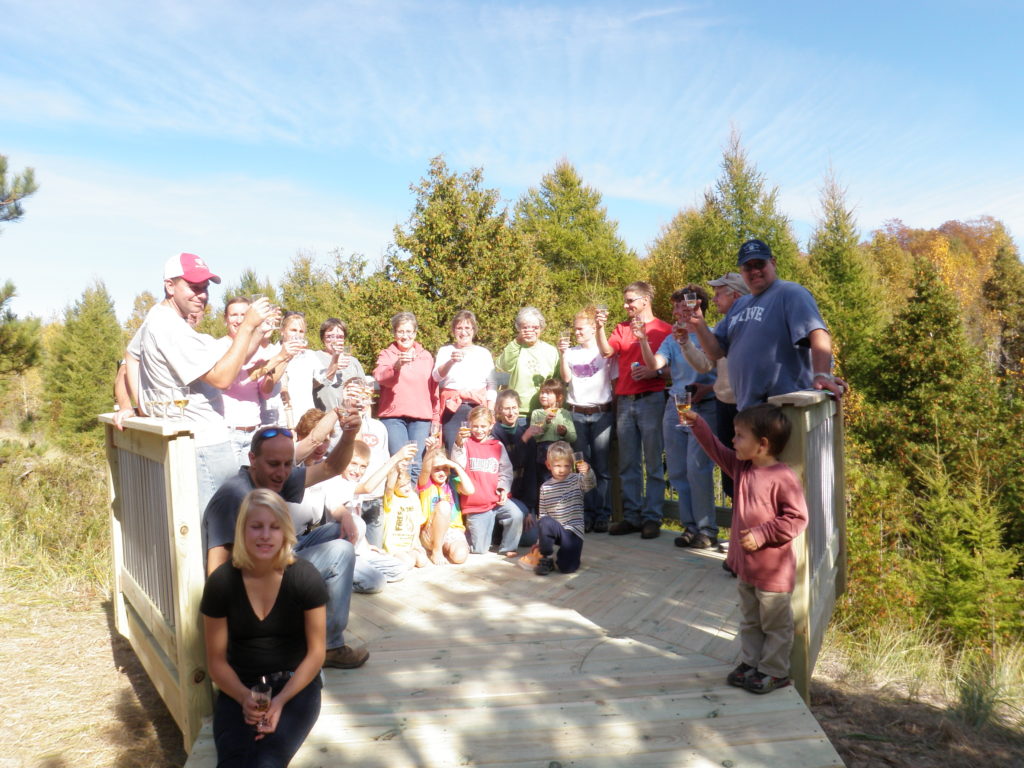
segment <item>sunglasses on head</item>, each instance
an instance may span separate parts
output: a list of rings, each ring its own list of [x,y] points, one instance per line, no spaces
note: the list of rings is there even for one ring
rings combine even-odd
[[[281,435],[286,437],[293,438],[294,434],[290,429],[283,427],[272,427],[274,428],[267,429],[259,433],[258,437],[261,439],[269,439]]]

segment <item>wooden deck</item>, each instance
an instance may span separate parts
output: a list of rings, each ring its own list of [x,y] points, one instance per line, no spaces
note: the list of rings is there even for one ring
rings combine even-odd
[[[760,697],[724,684],[725,675],[736,663],[738,614],[735,583],[720,567],[722,554],[675,549],[668,531],[656,540],[588,534],[580,572],[541,578],[495,556],[472,556],[465,566],[423,568],[376,596],[354,595],[347,640],[367,642],[372,654],[364,668],[351,671],[327,670],[321,718],[292,765],[301,767],[351,765],[372,768],[482,766],[616,766],[818,767],[844,765],[793,687]],[[196,742],[186,768],[214,766],[215,751],[208,722]]]

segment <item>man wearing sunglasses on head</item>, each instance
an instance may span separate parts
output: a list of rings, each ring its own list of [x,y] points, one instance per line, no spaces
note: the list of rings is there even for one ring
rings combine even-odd
[[[812,388],[829,391],[838,399],[847,390],[847,383],[831,374],[833,360],[831,337],[811,293],[801,285],[777,278],[775,259],[769,246],[760,239],[750,239],[739,248],[737,264],[750,294],[739,298],[733,303],[726,317],[711,331],[698,308],[686,323],[697,335],[705,354],[712,360],[727,356],[729,378],[734,390],[739,411],[763,402],[771,396]]]
[[[310,466],[296,466],[294,436],[291,430],[283,427],[263,427],[254,434],[249,454],[249,464],[221,485],[208,503],[203,518],[203,531],[207,555],[207,575],[230,558],[235,535],[235,525],[241,504],[248,492],[256,488],[272,490],[288,502],[301,503],[306,488],[338,474],[351,460],[353,443],[361,422],[359,414],[353,411],[339,415],[343,431],[341,439],[323,462]],[[327,650],[324,666],[347,669],[360,667],[370,655],[365,648],[354,648],[345,644],[343,635],[348,620],[356,553],[350,540],[353,535],[347,521],[329,522],[297,536],[294,553],[313,564],[324,578],[328,589],[327,618]]]

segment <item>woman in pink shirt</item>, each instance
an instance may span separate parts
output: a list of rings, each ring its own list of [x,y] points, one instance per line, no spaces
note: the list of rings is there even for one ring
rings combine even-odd
[[[425,440],[430,433],[436,398],[436,385],[432,377],[434,362],[432,355],[416,341],[417,323],[415,315],[410,312],[400,312],[391,318],[394,341],[379,354],[373,374],[380,387],[378,417],[387,430],[389,450],[393,455],[409,442],[416,441],[417,452],[409,469],[414,482],[418,480]]]

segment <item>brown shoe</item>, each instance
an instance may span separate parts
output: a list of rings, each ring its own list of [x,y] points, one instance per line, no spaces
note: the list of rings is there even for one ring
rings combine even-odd
[[[661,529],[659,522],[652,520],[648,520],[643,523],[641,530],[641,537],[644,539],[651,539],[660,536]]]
[[[336,648],[328,649],[325,656],[324,667],[343,669],[353,669],[362,666],[367,660],[369,656],[369,651],[364,647],[356,648],[346,645]]]
[[[608,530],[609,534],[615,536],[632,534],[640,531],[642,529],[628,520],[623,519],[611,525]]]

